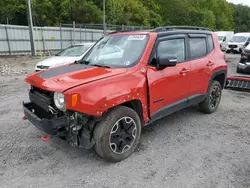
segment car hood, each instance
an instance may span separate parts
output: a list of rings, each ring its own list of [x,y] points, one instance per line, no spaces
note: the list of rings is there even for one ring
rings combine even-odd
[[[76,57],[60,56],[52,56],[37,63],[37,65],[50,66],[50,67],[53,66],[62,64],[67,63],[73,63],[75,61],[80,59],[80,57]]]
[[[34,73],[26,78],[25,81],[30,84],[36,87],[49,91],[64,92],[64,91],[77,86],[95,81],[102,79],[125,73],[128,70],[125,68],[119,69],[115,69],[99,67],[90,66],[81,64],[69,64],[71,65],[67,65],[49,69],[47,70]]]

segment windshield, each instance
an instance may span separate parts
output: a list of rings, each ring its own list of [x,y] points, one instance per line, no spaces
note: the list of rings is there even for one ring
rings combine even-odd
[[[148,40],[148,36],[146,35],[119,35],[117,36],[106,36],[96,43],[96,44],[84,57],[81,61],[82,62],[86,64],[95,66],[97,65],[106,67],[123,68],[127,67],[132,66],[137,63],[143,52]]]
[[[224,36],[218,36],[219,41],[222,41],[224,38]]]
[[[246,41],[247,39],[247,37],[245,36],[233,36],[233,38],[229,41],[231,42],[235,42],[242,43]]]
[[[75,45],[77,46],[72,46],[67,48],[63,50],[57,54],[55,55],[58,56],[63,56],[74,57],[81,56],[85,51],[86,53],[87,49],[91,46],[89,45]]]

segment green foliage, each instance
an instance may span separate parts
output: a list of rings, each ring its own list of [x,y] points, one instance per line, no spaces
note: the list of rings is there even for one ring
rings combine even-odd
[[[139,25],[156,27],[166,25],[192,25],[208,27],[214,30],[235,30],[235,32],[244,31],[250,31],[250,7],[241,5],[236,5],[228,3],[226,0],[125,0],[106,0],[106,20],[107,24],[122,25]],[[61,23],[71,23],[74,21],[77,23],[91,23],[100,24],[103,20],[103,0],[32,0],[32,6],[34,25],[40,25],[57,26]],[[7,17],[10,24],[27,25],[27,21],[26,0],[0,0],[0,23],[6,23]]]
[[[238,32],[248,32],[246,31],[250,32],[250,8],[246,6],[239,5],[235,5],[231,4],[232,7],[234,11],[234,15],[235,31]]]

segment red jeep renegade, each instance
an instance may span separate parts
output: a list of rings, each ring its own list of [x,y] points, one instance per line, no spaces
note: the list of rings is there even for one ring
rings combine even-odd
[[[219,107],[222,91],[225,85],[227,73],[227,66],[216,35],[206,28],[186,26],[159,27],[150,31],[117,32],[108,34],[100,39],[88,52],[83,59],[72,64],[46,70],[35,73],[25,79],[30,84],[29,97],[31,102],[23,103],[25,117],[38,128],[51,135],[56,135],[64,139],[72,145],[87,149],[94,147],[97,153],[106,160],[117,162],[126,158],[132,154],[140,140],[141,130],[144,126],[170,114],[197,103],[201,111],[212,114]]]

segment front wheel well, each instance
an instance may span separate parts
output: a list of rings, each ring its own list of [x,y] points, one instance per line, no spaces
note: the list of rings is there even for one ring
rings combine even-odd
[[[142,124],[146,123],[144,121],[143,115],[143,111],[142,104],[140,100],[131,100],[133,101],[129,101],[121,104],[120,105],[128,107],[134,110],[139,116]]]
[[[221,85],[223,89],[225,85],[226,77],[224,73],[222,73],[217,75],[212,79],[218,81]]]

